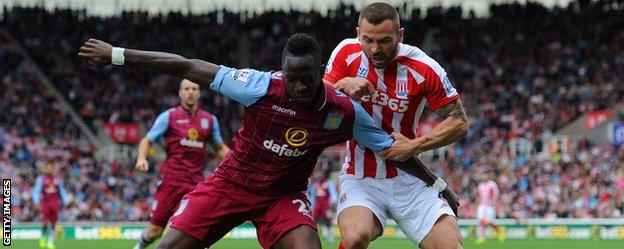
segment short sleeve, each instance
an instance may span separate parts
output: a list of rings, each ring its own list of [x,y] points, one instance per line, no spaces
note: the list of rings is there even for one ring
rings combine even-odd
[[[223,140],[221,135],[220,132],[220,128],[218,120],[215,115],[214,117],[213,115],[213,126],[211,134],[211,143],[218,145],[223,144]]]
[[[355,116],[353,128],[353,137],[357,142],[370,149],[377,153],[382,150],[386,149],[390,147],[395,140],[388,134],[379,127],[375,125],[373,120],[371,116],[364,110],[360,104],[352,100],[353,105],[355,110]]]
[[[349,44],[353,44],[355,39],[345,39],[333,50],[329,60],[328,61],[325,70],[324,79],[330,82],[335,83],[343,78],[348,77],[348,66],[346,61],[347,47]]]
[[[150,142],[155,142],[159,138],[164,135],[168,128],[169,119],[170,113],[172,109],[169,109],[158,116],[153,126],[151,127],[146,136]]]
[[[425,96],[428,104],[434,111],[454,101],[460,97],[457,91],[453,86],[446,72],[438,66],[439,68],[438,72],[434,71],[433,69],[429,69],[426,74],[425,79]]]
[[[271,77],[269,72],[263,72],[252,69],[237,69],[221,66],[217,73],[214,80],[210,85],[210,89],[245,105],[246,106],[250,106],[267,94],[269,84],[270,84]]]

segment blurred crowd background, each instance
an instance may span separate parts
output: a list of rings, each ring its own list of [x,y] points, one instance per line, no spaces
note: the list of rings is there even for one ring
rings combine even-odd
[[[476,187],[481,179],[490,178],[497,182],[501,192],[496,212],[501,218],[553,218],[624,217],[624,146],[596,143],[581,137],[557,146],[544,148],[559,130],[590,113],[605,111],[617,121],[624,122],[624,4],[620,1],[579,2],[565,7],[547,8],[535,3],[491,5],[488,17],[479,17],[458,7],[414,10],[401,21],[406,33],[405,43],[421,46],[447,70],[455,87],[460,93],[471,123],[470,131],[465,139],[423,159],[459,193],[461,199],[460,218],[474,218],[476,214]],[[149,215],[149,208],[158,178],[154,168],[158,160],[152,160],[150,173],[134,171],[134,158],[98,159],[98,151],[75,124],[34,70],[34,65],[19,51],[21,46],[95,134],[101,129],[101,124],[138,124],[143,132],[149,128],[159,113],[178,104],[177,89],[179,79],[131,68],[93,69],[75,55],[81,44],[93,36],[119,46],[172,52],[229,66],[256,68],[262,70],[279,70],[282,47],[288,36],[296,32],[309,32],[319,40],[326,61],[334,47],[344,38],[354,37],[358,13],[352,6],[342,6],[324,15],[314,12],[270,12],[252,15],[222,11],[195,15],[174,12],[154,15],[143,12],[126,12],[116,17],[95,17],[82,10],[27,8],[5,8],[1,24],[20,46],[5,38],[0,39],[0,168],[1,177],[14,179],[14,215],[20,222],[37,220],[39,214],[34,211],[31,189],[43,161],[48,159],[64,182],[72,200],[60,216],[62,221],[146,221]],[[218,116],[225,141],[230,139],[240,126],[243,106],[203,87],[202,107]],[[340,151],[338,147],[324,157],[336,172],[340,170]],[[520,141],[536,153],[510,153],[510,145]],[[436,115],[428,111],[421,120],[435,122]]]

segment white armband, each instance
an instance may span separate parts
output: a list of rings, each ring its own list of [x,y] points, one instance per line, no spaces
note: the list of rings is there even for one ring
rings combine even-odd
[[[125,60],[124,53],[124,48],[119,47],[115,47],[112,49],[111,58],[111,63],[114,65],[124,65]]]
[[[446,182],[441,178],[437,178],[432,187],[435,189],[439,192],[441,192],[445,190],[447,186]]]

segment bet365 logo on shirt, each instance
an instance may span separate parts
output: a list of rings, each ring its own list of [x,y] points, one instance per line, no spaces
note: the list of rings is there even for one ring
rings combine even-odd
[[[365,96],[360,99],[364,102],[370,102],[376,105],[385,106],[389,107],[393,111],[397,112],[402,113],[406,112],[409,106],[409,100],[393,98],[389,97],[385,92],[376,91],[369,96]]]

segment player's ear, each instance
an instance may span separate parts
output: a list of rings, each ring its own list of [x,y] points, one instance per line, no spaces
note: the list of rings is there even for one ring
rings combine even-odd
[[[398,32],[398,41],[399,43],[403,42],[404,36],[404,28],[400,28]]]
[[[325,64],[321,64],[320,67],[320,71],[322,76],[325,72],[326,65]]]

